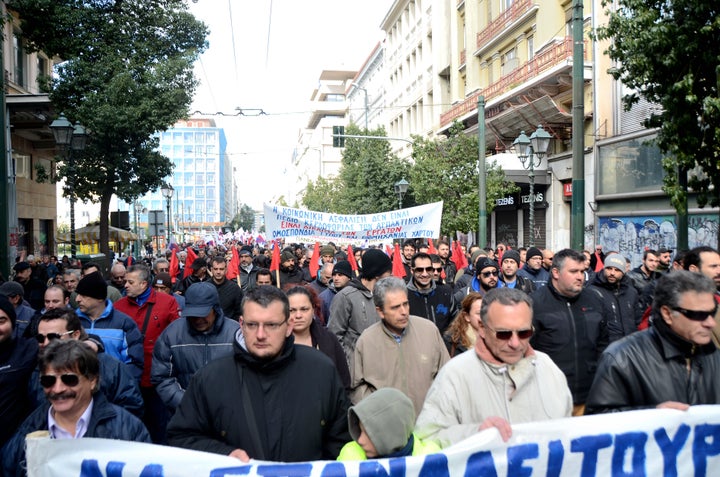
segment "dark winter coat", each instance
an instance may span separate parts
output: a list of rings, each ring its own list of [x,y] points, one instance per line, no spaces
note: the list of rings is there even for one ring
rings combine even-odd
[[[11,338],[0,344],[0,447],[10,438],[18,427],[31,411],[28,393],[28,385],[37,362],[38,346],[36,339]]]
[[[226,318],[238,321],[242,313],[242,309],[241,305],[243,297],[243,293],[242,291],[235,281],[225,279],[222,283],[218,285],[213,280],[209,281],[216,287],[219,297],[220,305]]]
[[[600,292],[612,311],[612,315],[606,317],[609,339],[610,343],[630,334],[637,330],[637,324],[635,320],[635,314],[638,298],[638,292],[627,277],[623,276],[619,283],[615,285],[608,283],[606,276],[604,272],[600,272],[595,275],[591,286]]]
[[[244,449],[251,458],[274,461],[294,462],[335,459],[343,445],[351,440],[347,427],[347,413],[350,403],[333,363],[324,354],[306,346],[295,346],[291,335],[278,356],[268,361],[255,358],[236,339],[234,355],[224,357],[209,364],[194,376],[180,405],[168,426],[168,442],[174,446],[226,455],[239,448]],[[244,393],[250,397],[250,402],[243,402]]]
[[[675,401],[691,405],[708,404],[720,404],[720,353],[712,342],[704,346],[698,346],[684,340],[674,333],[662,319],[655,319],[651,328],[634,334],[614,343],[603,354],[586,405],[586,414],[622,411],[655,407],[659,404],[668,401]]]
[[[443,284],[438,284],[433,281],[430,290],[419,290],[412,279],[407,286],[410,309],[410,314],[428,319],[434,323],[438,328],[442,335],[457,314],[457,307],[453,292],[450,286]]]
[[[313,320],[310,327],[310,333],[313,348],[320,350],[332,360],[339,374],[344,387],[349,390],[351,382],[351,378],[349,369],[343,349],[335,335],[328,330],[316,320]]]
[[[576,405],[585,403],[597,366],[600,355],[608,345],[608,332],[606,320],[607,312],[600,293],[592,288],[583,288],[580,294],[572,298],[560,295],[551,282],[535,291],[531,296],[533,301],[533,324],[535,332],[530,342],[534,349],[546,353],[565,374]]]

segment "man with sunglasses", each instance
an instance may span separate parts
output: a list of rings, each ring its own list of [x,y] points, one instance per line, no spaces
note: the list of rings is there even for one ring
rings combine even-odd
[[[120,361],[103,352],[97,353],[100,368],[99,389],[111,403],[122,407],[139,417],[143,415],[143,400],[137,382]],[[71,309],[55,308],[48,311],[40,316],[37,326],[37,332],[34,336],[38,343],[41,352],[55,340],[78,340],[87,345],[89,337],[83,328],[75,312]],[[41,405],[45,401],[43,391],[39,379],[39,369],[37,369],[30,384],[31,390],[31,401],[34,409]]]
[[[481,320],[475,347],[450,360],[440,371],[427,395],[416,425],[416,433],[420,439],[436,441],[443,448],[458,442],[479,431],[493,427],[497,428],[504,440],[510,439],[512,424],[555,419],[570,416],[572,409],[572,400],[565,376],[546,354],[533,349],[529,342],[532,335],[533,303],[529,296],[520,290],[508,288],[497,288],[488,292],[483,299],[480,312]]]
[[[558,367],[565,373],[573,398],[574,405],[573,415],[582,415],[587,397],[594,375],[599,357],[609,342],[607,318],[614,316],[610,305],[596,288],[584,286],[586,265],[584,254],[571,249],[564,249],[555,254],[551,271],[551,278],[547,285],[538,289],[532,294],[533,306],[533,324],[535,332],[531,340],[532,346],[537,350],[548,354]]]
[[[97,392],[99,380],[100,367],[97,355],[87,346],[77,340],[54,340],[42,353],[39,360],[40,382],[48,401],[29,415],[3,450],[3,469],[5,477],[13,476],[18,477],[25,476],[27,472],[25,449],[26,434],[41,430],[47,430],[51,439],[76,439],[87,437],[133,441],[150,443],[150,436],[141,421],[123,408],[108,402],[103,393]]]
[[[451,287],[435,280],[434,265],[431,255],[421,252],[414,255],[411,261],[412,278],[407,285],[407,292],[410,308],[410,314],[428,319],[436,324],[442,335],[454,318],[457,312],[457,308]]]
[[[454,293],[455,303],[462,303],[462,300],[471,292],[477,292],[484,296],[489,291],[497,287],[499,279],[499,267],[497,262],[485,256],[478,258],[475,267],[475,274],[468,286],[461,288]]]
[[[590,414],[648,408],[663,408],[686,410],[692,405],[709,404],[720,404],[720,353],[712,343],[712,333],[718,306],[714,297],[716,287],[713,281],[702,274],[681,270],[662,275],[657,281],[652,309],[653,319],[651,328],[634,334],[612,344],[603,354],[588,397],[586,413]]]
[[[240,330],[232,339],[234,354],[212,361],[195,375],[168,427],[169,445],[232,456],[246,463],[251,459],[292,462],[335,459],[345,443],[349,442],[347,414],[349,403],[341,380],[331,360],[311,347],[295,345],[288,297],[276,287],[262,286],[251,290],[244,296]]]

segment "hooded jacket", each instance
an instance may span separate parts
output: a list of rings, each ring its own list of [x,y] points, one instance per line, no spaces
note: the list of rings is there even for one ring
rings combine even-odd
[[[239,328],[239,323],[224,317],[221,307],[217,303],[214,307],[216,318],[212,328],[207,332],[199,332],[192,327],[187,318],[174,321],[163,332],[154,347],[151,376],[151,381],[160,397],[171,412],[179,405],[193,375],[200,369],[212,361],[232,353],[235,333]]]
[[[579,295],[571,298],[560,295],[551,282],[534,292],[531,296],[533,303],[533,324],[535,332],[530,342],[534,349],[547,353],[565,375],[575,404],[584,404],[597,367],[600,355],[608,345],[608,331],[606,317],[610,315],[599,291],[592,288],[583,288]]]
[[[612,284],[608,282],[604,272],[600,272],[595,275],[590,287],[591,286],[600,292],[612,311],[612,315],[606,316],[609,342],[615,341],[638,330],[635,317],[638,300],[638,293],[627,276],[623,276],[618,284]]]
[[[372,292],[368,289],[357,279],[352,279],[345,287],[336,294],[331,304],[328,328],[338,339],[345,353],[348,363],[351,369],[356,342],[364,330],[375,323],[379,322],[380,318],[373,303]]]
[[[432,442],[424,443],[412,434],[416,416],[412,401],[399,390],[392,388],[381,388],[348,410],[348,428],[353,441],[345,445],[338,456],[338,461],[361,460],[367,460],[367,454],[357,442],[361,433],[360,422],[373,445],[378,454],[375,458],[397,457],[411,455],[423,455],[440,451],[440,447]]]
[[[720,404],[720,353],[712,342],[703,346],[694,345],[674,333],[662,318],[655,317],[652,327],[614,343],[603,354],[586,405],[586,414],[626,411],[636,409],[653,408],[666,401],[675,401],[691,405]]]
[[[445,331],[457,314],[457,307],[451,287],[447,285],[436,283],[433,279],[430,290],[419,290],[413,278],[408,283],[407,288],[410,307],[410,314],[426,318],[433,322],[438,328],[441,334]]]
[[[307,346],[295,346],[293,335],[287,338],[279,355],[268,360],[258,359],[247,350],[239,331],[234,339],[234,354],[211,362],[194,376],[182,401],[168,427],[169,445],[226,455],[239,448],[255,459],[290,462],[335,459],[341,448],[350,438],[347,429],[347,412],[350,404],[332,361],[322,353]],[[244,401],[243,395],[249,396],[249,402]]]
[[[536,270],[532,268],[526,263],[524,266],[517,271],[517,276],[525,278],[533,282],[536,291],[546,285],[550,282],[550,272],[541,266],[540,269]]]
[[[93,407],[87,429],[84,438],[99,438],[151,443],[151,439],[144,425],[138,418],[119,406],[109,403],[102,393],[94,393],[93,398]],[[36,409],[22,424],[18,430],[2,451],[2,468],[5,477],[23,477],[27,475],[27,466],[25,450],[25,440],[26,434],[40,430],[48,430],[48,415],[50,404],[47,400],[44,405]]]

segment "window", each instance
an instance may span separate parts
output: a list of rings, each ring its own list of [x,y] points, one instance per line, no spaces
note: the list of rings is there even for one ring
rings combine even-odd
[[[662,154],[656,145],[646,143],[654,138],[654,136],[645,136],[605,145],[599,147],[599,194],[620,194],[633,192],[660,191],[663,184],[664,171],[662,167]]]
[[[206,197],[209,198],[215,198],[216,189],[214,186],[210,186],[206,188]]]
[[[205,188],[203,187],[196,187],[195,190],[195,197],[198,198],[204,198],[205,196]]]
[[[38,86],[45,86],[49,84],[50,80],[49,62],[47,58],[39,54],[37,56],[37,67],[38,73],[37,80]]]
[[[26,75],[26,56],[23,42],[19,35],[21,33],[13,33],[13,41],[14,81],[21,86],[26,86],[25,73]]]
[[[205,174],[200,172],[195,174],[195,184],[196,186],[200,186],[205,184]]]

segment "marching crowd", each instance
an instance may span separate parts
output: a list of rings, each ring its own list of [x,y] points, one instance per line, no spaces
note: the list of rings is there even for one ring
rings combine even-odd
[[[708,246],[674,254],[669,250],[645,250],[641,266],[631,269],[629,260],[617,252],[525,249],[471,247],[466,251],[441,240],[436,245],[406,239],[393,257],[381,248],[347,250],[330,243],[311,251],[301,243],[284,247],[271,267],[271,251],[243,244],[188,249],[134,263],[117,259],[104,277],[99,263],[29,257],[14,264],[12,279],[0,284],[0,477],[26,476],[25,435],[39,430],[56,439],[91,437],[147,442],[253,459],[289,462],[332,459],[351,460],[435,453],[484,429],[493,428],[507,441],[515,424],[574,416],[649,408],[687,409],[694,404],[720,404],[720,319],[720,253]]]

